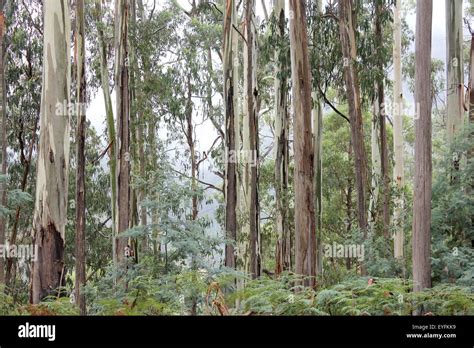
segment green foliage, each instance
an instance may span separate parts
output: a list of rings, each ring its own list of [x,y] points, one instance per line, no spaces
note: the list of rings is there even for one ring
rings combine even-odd
[[[295,285],[303,279],[285,272],[278,281],[268,278],[264,278],[248,282],[245,288],[237,292],[228,298],[233,302],[234,300],[240,302],[240,307],[235,314],[242,314],[249,313],[263,315],[325,315],[327,314],[314,306],[315,295],[314,291],[309,288],[305,288]]]
[[[1,284],[0,285],[0,316],[11,315],[17,315],[19,314],[14,302],[12,296],[8,294],[5,290],[5,286]]]
[[[41,303],[36,306],[39,310],[43,310],[49,314],[56,315],[79,315],[79,311],[77,307],[73,304],[71,302],[69,297],[62,297],[58,298],[54,297],[44,299]]]
[[[316,291],[306,288],[302,289],[294,285],[301,279],[289,274],[283,274],[281,278],[277,280],[265,278],[248,282],[245,288],[228,297],[228,303],[232,303],[237,300],[241,304],[235,314],[286,315],[410,315],[416,310],[422,309],[425,313],[430,312],[436,315],[472,315],[474,311],[474,295],[471,289],[464,287],[442,285],[416,293],[412,293],[412,282],[396,278],[377,278],[373,284],[369,285],[367,278],[359,278],[345,281],[333,286]]]
[[[474,267],[474,252],[471,244],[474,239],[474,227],[472,221],[474,214],[474,197],[472,191],[472,184],[474,176],[474,162],[471,137],[474,129],[472,125],[466,125],[464,130],[458,134],[451,147],[444,149],[444,154],[436,172],[433,186],[432,211],[432,272],[434,282],[447,282],[470,286],[474,285],[473,271]],[[459,158],[459,171],[453,168],[453,157]]]
[[[437,315],[474,315],[474,294],[472,288],[456,286],[445,284],[441,284],[428,290],[421,292],[411,294],[410,298],[413,303],[411,309],[423,309],[424,312],[430,312]]]
[[[423,308],[424,312],[431,312],[436,315],[461,315],[472,314],[474,309],[474,295],[470,289],[453,286],[441,286],[416,293],[411,292],[412,286],[411,282],[395,278],[385,278],[376,279],[375,284],[369,285],[366,279],[361,278],[353,281],[347,281],[318,293],[317,302],[320,308],[332,315],[410,315],[417,309]]]

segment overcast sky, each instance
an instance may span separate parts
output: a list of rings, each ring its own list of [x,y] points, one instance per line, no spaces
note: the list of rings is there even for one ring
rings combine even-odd
[[[433,10],[432,57],[443,60],[444,62],[446,53],[445,48],[446,33],[445,30],[445,0],[434,0],[433,3],[434,7]],[[92,99],[87,111],[87,115],[95,128],[102,132],[105,128],[105,110],[102,91],[100,89],[97,94]],[[406,19],[413,32],[415,32],[415,14],[410,14]],[[263,13],[261,1],[257,1],[257,16],[263,17]],[[190,7],[188,0],[178,0],[179,4],[188,10]],[[213,139],[207,137],[209,141],[205,141],[205,138],[201,145],[204,149],[209,146]],[[271,11],[271,0],[265,0],[266,6],[269,12]],[[210,130],[205,125],[203,129],[206,133]],[[467,31],[465,37],[467,40]],[[114,95],[113,97],[113,101],[115,101]]]

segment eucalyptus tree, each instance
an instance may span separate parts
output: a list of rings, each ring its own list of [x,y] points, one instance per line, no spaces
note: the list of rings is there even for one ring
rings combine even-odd
[[[376,66],[380,75],[376,82],[375,90],[375,96],[376,100],[375,107],[375,116],[378,127],[377,138],[379,139],[380,161],[381,168],[380,175],[382,190],[382,215],[383,235],[389,239],[390,209],[390,190],[388,146],[387,140],[386,117],[384,103],[385,105],[384,80],[385,70],[384,57],[382,56],[377,58]],[[375,0],[375,41],[379,52],[384,52],[383,17],[386,11],[385,4],[381,1]]]
[[[432,150],[431,129],[431,117],[432,93],[430,81],[431,77],[431,34],[433,5],[432,0],[417,0],[416,11],[415,65],[415,102],[418,106],[419,113],[415,122],[415,170],[414,185],[412,255],[413,255],[413,291],[420,291],[425,288],[431,287],[431,261],[430,257],[431,251],[430,233],[431,219]]]
[[[116,163],[116,134],[114,116],[111,96],[109,84],[109,78],[107,48],[107,44],[104,33],[105,31],[103,19],[104,18],[102,9],[101,0],[95,0],[95,19],[97,30],[97,40],[99,55],[100,75],[101,87],[103,92],[106,117],[108,141],[109,171],[110,178],[112,225],[112,233],[114,237],[116,233],[117,205],[116,207],[117,197],[117,189],[116,172],[117,168]],[[112,247],[114,257],[115,259],[115,238],[112,238],[113,242]]]
[[[258,194],[258,171],[259,161],[257,99],[258,95],[257,80],[257,42],[255,24],[255,0],[245,0],[245,33],[246,43],[244,47],[244,114],[242,128],[244,159],[243,191],[246,208],[244,221],[246,221],[242,227],[242,236],[238,238],[246,246],[247,242],[242,240],[247,238],[247,222],[248,220],[248,256],[244,245],[241,256],[244,260],[245,269],[251,274],[252,278],[257,278],[260,274],[260,248],[261,244],[260,235],[260,220]]]
[[[70,55],[70,22],[69,3],[65,0],[59,1],[48,1],[44,3],[44,30],[43,79],[40,124],[40,131],[36,185],[36,194],[33,224],[34,243],[38,248],[38,255],[32,266],[32,280],[30,294],[30,302],[37,304],[45,297],[56,293],[57,289],[63,285],[64,271],[64,256],[65,230],[68,201],[69,136],[69,127],[70,80],[71,76]]]
[[[393,38],[393,54],[394,76],[393,99],[393,142],[394,164],[393,176],[398,193],[395,197],[394,206],[393,221],[396,229],[394,239],[394,257],[399,259],[404,257],[404,240],[403,217],[403,207],[404,203],[402,195],[402,191],[404,184],[403,138],[403,112],[402,74],[401,59],[402,52],[401,27],[401,14],[402,0],[396,0],[394,11]]]
[[[353,7],[353,1],[339,0],[339,22],[340,38],[342,50],[344,71],[344,76],[348,103],[351,132],[351,140],[353,149],[357,194],[357,205],[358,227],[363,233],[367,238],[367,219],[366,196],[367,174],[367,160],[366,151],[364,145],[364,134],[359,81],[357,65],[357,49],[354,30]]]
[[[4,9],[5,5],[5,0],[1,0],[0,3],[0,133],[0,207],[5,207],[7,202],[6,189],[7,159],[7,135],[6,112],[6,93],[5,89],[6,85],[5,81],[4,50],[4,38],[6,29]],[[5,245],[6,217],[2,212],[0,212],[0,244]],[[5,284],[5,262],[2,257],[0,260],[0,284]]]
[[[77,0],[76,5],[76,27],[75,31],[76,57],[76,113],[77,119],[76,142],[76,156],[77,160],[76,177],[76,200],[75,204],[76,210],[76,222],[75,255],[76,261],[75,270],[76,274],[75,281],[75,297],[80,310],[81,314],[86,315],[86,309],[85,296],[81,290],[86,282],[85,243],[86,205],[85,166],[86,114],[85,116],[86,93],[85,60],[85,29],[84,0]]]
[[[223,50],[224,94],[225,112],[225,181],[224,185],[225,189],[225,226],[227,242],[225,249],[225,265],[230,268],[235,268],[236,262],[235,243],[237,239],[237,209],[236,205],[237,201],[236,169],[236,137],[238,136],[235,132],[235,121],[236,117],[234,103],[234,96],[236,88],[234,85],[234,73],[235,67],[234,60],[238,59],[233,49],[233,41],[236,37],[233,35],[234,25],[238,22],[234,0],[226,0],[224,19]]]
[[[322,243],[322,205],[323,195],[322,186],[323,184],[322,179],[323,161],[322,163],[323,149],[322,145],[323,123],[323,99],[319,89],[320,81],[322,74],[319,70],[319,66],[323,56],[317,47],[319,30],[314,30],[312,39],[313,43],[313,54],[316,54],[318,64],[313,75],[313,90],[312,94],[313,104],[312,114],[313,130],[314,164],[314,174],[313,178],[314,194],[316,234],[317,251],[316,262],[316,268],[317,274],[322,274],[322,258],[323,254]],[[315,26],[320,28],[323,24],[322,7],[322,0],[316,0],[315,13],[314,17],[317,22]]]
[[[312,81],[308,50],[308,41],[306,25],[306,3],[298,0],[290,0],[290,30],[291,62],[293,93],[294,139],[295,172],[294,177],[295,203],[295,270],[297,274],[309,277],[305,279],[304,284],[310,286],[316,286],[316,246],[313,179],[313,145],[311,127],[311,112],[312,108],[311,91],[311,85]]]
[[[289,227],[288,215],[289,189],[289,126],[288,103],[288,77],[289,71],[287,55],[288,53],[288,48],[286,44],[287,34],[285,12],[285,4],[284,0],[274,0],[273,18],[275,22],[273,35],[276,36],[275,65],[275,130],[275,143],[274,147],[275,155],[275,192],[276,214],[275,222],[276,226],[277,237],[275,261],[275,270],[276,274],[286,271],[291,269],[291,237]]]
[[[121,263],[125,260],[125,249],[127,246],[127,240],[119,235],[130,227],[130,200],[131,196],[130,187],[130,106],[129,83],[129,49],[128,44],[129,12],[129,0],[115,0],[115,7],[115,80],[116,102],[116,124],[117,133],[115,142],[116,144],[116,161],[117,165],[115,178],[117,190],[116,203],[116,214],[114,244],[114,259],[117,265]]]
[[[463,0],[446,0],[446,42],[447,86],[447,98],[446,117],[447,135],[448,143],[452,143],[454,136],[462,128],[464,115],[464,111],[463,58],[463,27],[462,22]],[[454,164],[455,168],[459,163],[459,159],[455,159],[456,155],[453,154]]]
[[[470,31],[471,36],[470,49],[470,56],[469,77],[469,106],[468,110],[469,114],[469,122],[470,124],[474,124],[474,30],[473,32],[471,28]]]

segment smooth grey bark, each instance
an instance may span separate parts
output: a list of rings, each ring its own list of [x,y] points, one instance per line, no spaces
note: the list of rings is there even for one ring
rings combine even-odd
[[[394,86],[393,93],[394,97],[393,114],[393,142],[394,164],[393,175],[397,191],[397,195],[394,202],[393,222],[395,227],[394,246],[394,257],[398,259],[403,259],[404,253],[403,207],[404,207],[403,191],[404,179],[403,142],[403,105],[402,82],[401,53],[401,19],[400,15],[402,3],[402,0],[396,0],[396,5],[394,11],[394,43],[393,50],[394,72]]]
[[[101,19],[102,17],[101,0],[96,0],[95,4],[96,14],[96,23],[98,30],[98,46],[100,61],[100,70],[101,86],[103,91],[105,108],[106,114],[107,132],[109,144],[109,168],[110,176],[111,198],[112,224],[112,235],[115,236],[116,232],[117,218],[116,207],[117,185],[115,177],[116,177],[116,137],[115,122],[109,84],[109,75],[107,63],[107,53]],[[112,254],[115,262],[115,238],[112,238]]]
[[[65,228],[67,216],[68,193],[69,145],[70,129],[68,107],[64,111],[64,105],[70,106],[70,79],[71,75],[70,56],[70,23],[69,2],[66,0],[44,1],[44,20],[43,81],[40,120],[40,132],[37,168],[35,207],[33,222],[33,244],[38,247],[37,260],[32,263],[32,279],[30,293],[30,302],[36,304],[49,295],[57,294],[57,288],[63,285],[64,271],[64,256]]]
[[[447,78],[447,113],[446,117],[447,129],[447,135],[448,143],[452,143],[455,134],[462,128],[464,115],[464,110],[463,59],[463,37],[462,14],[463,0],[446,0],[446,46]]]

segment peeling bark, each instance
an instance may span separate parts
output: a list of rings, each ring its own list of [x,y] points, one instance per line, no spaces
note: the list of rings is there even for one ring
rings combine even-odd
[[[68,201],[69,135],[70,127],[68,110],[57,110],[57,105],[70,105],[70,78],[71,74],[70,59],[70,18],[68,1],[64,0],[44,2],[44,30],[43,81],[40,122],[40,133],[37,166],[37,173],[35,207],[33,223],[33,242],[38,248],[38,259],[32,264],[32,278],[30,296],[30,302],[36,304],[49,295],[56,295],[58,287],[63,286],[65,229]]]

